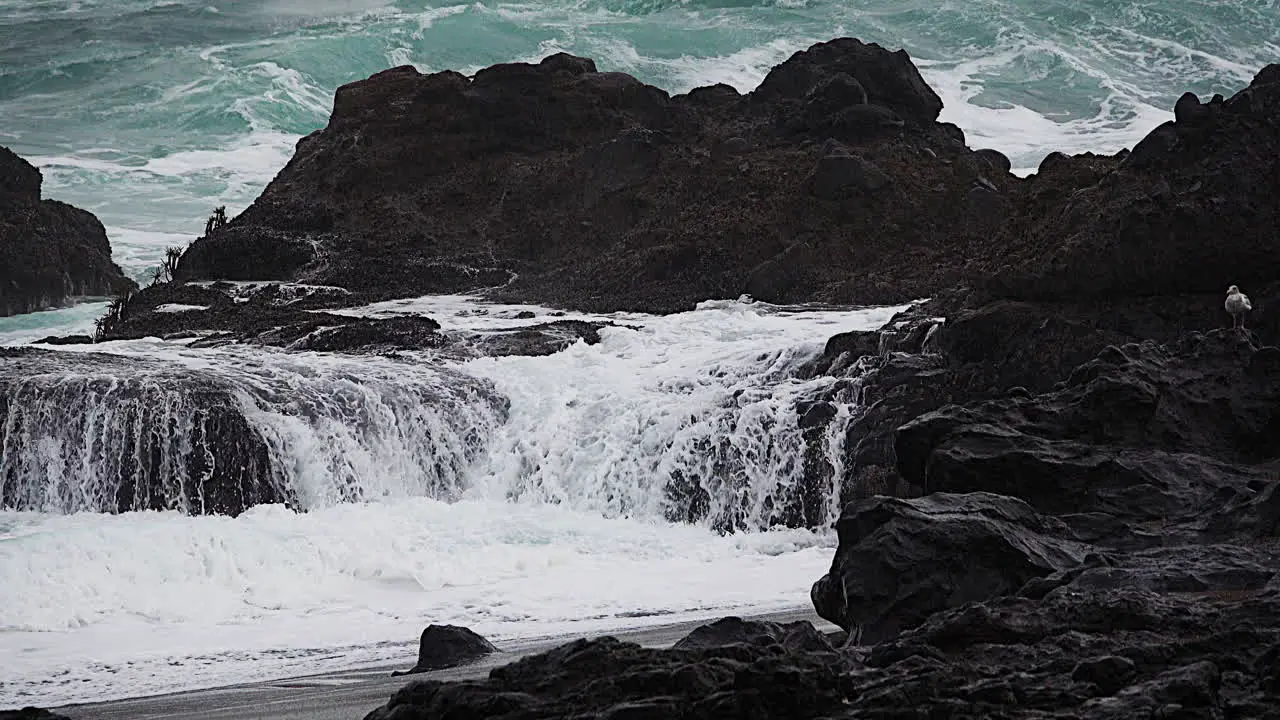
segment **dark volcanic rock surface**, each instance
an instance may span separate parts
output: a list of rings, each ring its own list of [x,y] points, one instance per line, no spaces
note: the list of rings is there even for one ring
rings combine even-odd
[[[71,296],[106,296],[136,287],[111,260],[111,249],[102,224],[91,213],[60,202],[40,199],[42,178],[39,170],[6,148],[0,146],[0,316],[24,313],[64,304]]]
[[[487,680],[453,683],[425,680],[412,683],[397,692],[385,706],[367,714],[367,720],[463,717],[548,719],[573,717],[642,718],[816,717],[839,708],[851,685],[844,672],[852,668],[811,625],[786,627],[757,623],[751,635],[806,638],[788,645],[780,643],[682,641],[683,647],[669,650],[652,649],[610,638],[583,640],[494,669]]]
[[[847,629],[860,628],[862,642],[872,643],[891,638],[901,630],[913,627],[935,612],[962,604],[1011,593],[1033,579],[1078,565],[1090,548],[1073,540],[1066,524],[1037,515],[1028,504],[1011,497],[981,493],[954,495],[941,493],[909,500],[880,496],[850,506],[836,524],[840,547],[829,575],[816,584],[812,594],[815,606],[824,617]]]
[[[119,320],[103,325],[96,340],[103,341],[158,336],[167,339],[192,339],[190,347],[218,347],[230,344],[247,344],[274,347],[292,351],[339,352],[354,354],[391,354],[407,350],[438,350],[455,357],[524,355],[539,356],[558,353],[580,340],[590,345],[599,342],[601,327],[632,327],[597,321],[559,320],[477,332],[443,331],[433,318],[414,315],[368,318],[326,311],[318,308],[340,309],[355,304],[352,294],[339,288],[266,283],[248,285],[163,283],[150,286],[134,295]],[[45,338],[49,344],[69,344],[92,341],[81,337]]]
[[[394,672],[393,675],[414,674],[461,665],[499,651],[496,647],[483,637],[468,628],[450,625],[433,625],[426,627],[421,635],[418,660],[413,668],[404,672]]]
[[[767,301],[886,301],[921,297],[954,280],[949,261],[988,240],[1003,218],[1003,193],[1017,180],[966,148],[959,129],[935,122],[942,105],[905,55],[849,39],[817,45],[775,68],[757,91],[744,96],[722,85],[674,97],[621,73],[597,72],[591,60],[560,54],[537,63],[496,65],[468,78],[450,71],[427,75],[403,66],[339,88],[328,127],[301,140],[294,157],[249,209],[187,250],[178,269],[182,278],[299,280],[340,286],[377,298],[499,287],[494,296],[592,309],[677,310],[709,298],[750,294]],[[994,188],[994,202],[972,202],[975,186]]]
[[[29,706],[18,710],[12,710],[0,711],[0,720],[71,720],[65,716],[45,709]]]
[[[1076,301],[1090,297],[1107,298],[1190,293],[1223,294],[1230,283],[1254,289],[1277,282],[1273,268],[1280,251],[1280,237],[1272,230],[1280,221],[1280,177],[1275,160],[1280,156],[1280,79],[1274,65],[1260,71],[1250,86],[1228,99],[1201,105],[1192,97],[1195,113],[1187,113],[1186,96],[1175,109],[1179,120],[1160,126],[1121,159],[1073,160],[1035,178],[1021,210],[1009,226],[1006,268],[990,278],[993,292],[1019,298]]]

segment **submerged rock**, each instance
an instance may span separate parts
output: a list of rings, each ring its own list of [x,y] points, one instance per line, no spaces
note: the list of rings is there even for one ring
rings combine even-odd
[[[94,353],[74,353],[27,349],[0,349],[0,508],[68,513],[80,511],[115,512],[176,509],[191,514],[237,514],[256,504],[294,501],[271,460],[267,438],[249,423],[235,388],[219,376],[159,361]],[[49,448],[55,448],[60,462],[50,463]]]
[[[0,147],[0,316],[19,314],[66,304],[71,297],[113,295],[136,288],[136,283],[124,277],[119,267],[112,262],[110,245],[103,226],[91,213],[57,201],[41,199],[42,176],[39,170],[5,147]]]

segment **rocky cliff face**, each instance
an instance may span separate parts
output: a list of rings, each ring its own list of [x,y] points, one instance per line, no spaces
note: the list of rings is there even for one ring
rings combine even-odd
[[[936,122],[942,104],[904,54],[845,38],[815,46],[774,69],[757,90],[745,96],[726,86],[704,87],[676,97],[620,73],[598,72],[591,60],[560,54],[536,64],[496,65],[468,78],[451,71],[424,76],[411,68],[395,68],[339,89],[329,126],[299,141],[295,156],[251,207],[225,227],[194,243],[182,260],[179,276],[189,279],[290,279],[334,285],[373,295],[418,295],[507,285],[498,295],[588,309],[678,310],[708,298],[748,294],[772,302],[827,300],[874,302],[922,297],[955,280],[953,259],[989,240],[1006,213],[1002,191],[1015,183],[999,153],[973,153],[958,128]]]
[[[105,296],[136,287],[111,260],[111,250],[102,224],[90,213],[56,201],[41,200],[41,176],[39,170],[6,148],[0,146],[0,316],[18,314],[60,305],[73,296]]]

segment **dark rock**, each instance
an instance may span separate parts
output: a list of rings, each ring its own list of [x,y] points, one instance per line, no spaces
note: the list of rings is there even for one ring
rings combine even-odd
[[[420,673],[452,667],[472,662],[500,650],[483,637],[467,628],[458,626],[432,624],[421,633],[418,661],[412,669],[402,672],[393,672],[393,676]]]
[[[597,72],[597,68],[592,60],[575,56],[561,52],[549,56],[540,61],[539,65],[552,70],[565,72],[572,75],[580,75]]]
[[[1128,680],[1135,671],[1135,663],[1128,658],[1112,655],[1083,660],[1072,670],[1071,680],[1096,684],[1103,695],[1110,695],[1126,685]]]
[[[876,104],[853,105],[834,115],[829,122],[829,129],[844,138],[859,140],[877,136],[903,127],[903,119],[893,110]]]
[[[1280,109],[1280,84],[1256,82],[1226,101],[1223,112],[1214,112],[1187,95],[1180,100],[1182,120],[1157,126],[1127,157],[1093,179],[1026,207],[1011,220],[1004,235],[1007,271],[996,291],[1003,296],[1031,300],[1080,302],[1088,298],[1129,301],[1157,296],[1224,295],[1226,285],[1236,284],[1245,289],[1270,285],[1276,280],[1269,268],[1280,251],[1280,239],[1268,229],[1280,222],[1280,206],[1270,200],[1280,194],[1280,178],[1271,159],[1280,154],[1280,129],[1272,114],[1255,110],[1273,102]],[[1095,159],[1072,158],[1066,165],[1102,164]],[[1190,126],[1205,119],[1211,112],[1212,122]]]
[[[1188,336],[1179,347],[1162,347],[1151,343],[1109,348],[1071,373],[1061,389],[1027,400],[994,400],[978,406],[945,408],[912,421],[898,432],[896,454],[903,477],[927,490],[999,492],[1025,498],[1043,513],[1105,512],[1113,516],[1175,519],[1201,514],[1215,498],[1232,498],[1269,473],[1230,465],[1261,463],[1280,456],[1280,366],[1270,359],[1280,351],[1255,346],[1250,339],[1234,331],[1220,330],[1204,335]]]
[[[875,165],[856,155],[846,154],[832,154],[820,158],[806,180],[809,190],[814,196],[828,200],[850,200],[849,193],[858,191],[874,192],[883,188],[890,183],[889,177]]]
[[[66,716],[45,709],[28,706],[18,710],[10,710],[0,711],[0,720],[72,720]]]
[[[814,584],[811,594],[819,615],[849,631],[860,630],[863,642],[880,642],[918,624],[939,610],[1010,593],[1032,580],[1079,564],[1088,546],[1068,540],[1069,532],[1064,524],[1042,517],[1020,500],[983,493],[953,495],[939,493],[912,500],[878,497],[850,505],[836,525],[839,543],[830,572]]]
[[[48,336],[37,341],[33,344],[62,345],[88,344],[93,342],[93,338],[86,335],[71,335],[67,336]]]
[[[1012,169],[1012,164],[1009,158],[998,150],[990,149],[979,149],[974,152],[976,158],[986,163],[990,168],[1003,173],[1009,173]]]
[[[756,92],[761,99],[804,97],[831,72],[846,74],[865,89],[866,101],[891,108],[905,118],[922,123],[935,121],[942,110],[942,102],[919,74],[905,51],[890,53],[875,44],[865,44],[846,38],[818,44],[793,56],[768,74]]]
[[[823,78],[804,96],[804,110],[807,124],[811,127],[821,127],[833,117],[849,107],[867,104],[867,92],[858,80],[843,71]]]
[[[119,267],[112,262],[110,245],[102,225],[91,213],[53,200],[41,200],[41,172],[5,147],[0,147],[0,317],[65,305],[74,296],[109,296],[135,289],[137,284],[123,276]]]
[[[1168,162],[1175,156],[1181,142],[1176,125],[1172,122],[1167,122],[1159,126],[1145,137],[1135,146],[1125,162],[1127,166],[1136,169],[1152,169]]]
[[[1211,109],[1207,105],[1202,105],[1197,95],[1191,92],[1185,92],[1177,101],[1174,108],[1175,122],[1179,125],[1184,125],[1193,127],[1202,125],[1208,121],[1212,115]]]
[[[439,324],[430,318],[413,316],[391,318],[354,320],[336,327],[323,327],[324,321],[314,321],[284,328],[280,331],[263,333],[255,336],[252,342],[285,347],[289,349],[328,352],[338,351],[364,353],[437,348],[446,344],[446,338],[439,333]]]
[[[600,146],[587,150],[582,157],[584,180],[583,205],[589,208],[594,206],[603,196],[643,183],[659,166],[661,151],[653,133],[646,130],[630,130]]]
[[[468,346],[484,356],[542,356],[557,353],[571,346],[580,340],[590,346],[600,342],[599,330],[605,327],[623,327],[611,323],[561,320],[506,330],[491,332],[472,337],[466,341]]]
[[[768,302],[781,302],[812,278],[806,270],[812,266],[815,253],[812,247],[800,243],[784,250],[775,257],[764,262],[752,269],[742,290],[757,300]]]
[[[0,365],[0,440],[6,452],[0,467],[0,494],[5,509],[68,512],[84,511],[179,510],[192,514],[237,514],[254,505],[295,501],[271,464],[268,442],[246,419],[238,389],[219,376],[143,358],[77,352],[73,353],[22,348],[4,351]],[[66,454],[93,459],[88,463],[67,463],[65,478],[58,470],[50,474],[46,458],[36,445],[56,441]],[[162,409],[167,432],[156,432],[156,412]]]
[[[366,719],[454,717],[525,717],[670,718],[779,717],[816,718],[841,708],[850,689],[847,673],[854,664],[835,655],[828,645],[816,653],[803,646],[789,648],[777,643],[741,643],[670,649],[645,648],[606,637],[594,640],[579,640],[492,670],[486,680],[445,683],[418,681],[396,692],[386,705],[371,712]]]
[[[762,265],[791,247],[813,248],[777,302],[828,301],[874,303],[925,297],[941,283],[937,272],[952,272],[940,256],[964,256],[970,244],[988,241],[1005,208],[973,210],[964,203],[972,178],[956,179],[947,164],[919,162],[926,148],[952,162],[971,153],[956,141],[958,129],[935,122],[942,105],[904,54],[845,38],[815,46],[780,65],[755,93],[745,97],[725,86],[699,89],[677,99],[621,73],[597,73],[591,61],[561,54],[537,64],[508,63],[479,71],[472,80],[452,71],[423,76],[410,67],[394,68],[338,89],[328,126],[300,143],[294,157],[249,209],[192,245],[180,261],[178,279],[268,279],[340,286],[367,301],[432,293],[485,292],[495,299],[541,302],[589,310],[676,311],[711,297],[736,297]],[[880,190],[881,197],[828,205],[812,196],[797,163],[810,146],[836,136],[855,144],[863,162],[844,172],[847,189]],[[855,273],[875,281],[848,283]]]
[[[1059,167],[1066,162],[1070,162],[1068,156],[1061,152],[1057,151],[1052,151],[1044,157],[1038,167],[1037,173],[1044,173],[1047,171],[1052,171],[1055,167]]]
[[[676,650],[687,649],[693,650],[723,647],[736,644],[763,646],[778,644],[789,651],[818,652],[835,652],[825,635],[820,634],[807,620],[783,624],[742,619],[738,617],[727,617],[699,627],[673,645]]]

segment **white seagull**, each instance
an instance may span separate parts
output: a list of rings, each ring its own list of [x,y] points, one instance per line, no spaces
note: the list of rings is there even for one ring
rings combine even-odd
[[[1252,309],[1252,305],[1248,297],[1240,291],[1236,285],[1232,285],[1228,288],[1224,306],[1227,312],[1233,316],[1233,328],[1238,327],[1244,329],[1244,314]]]

